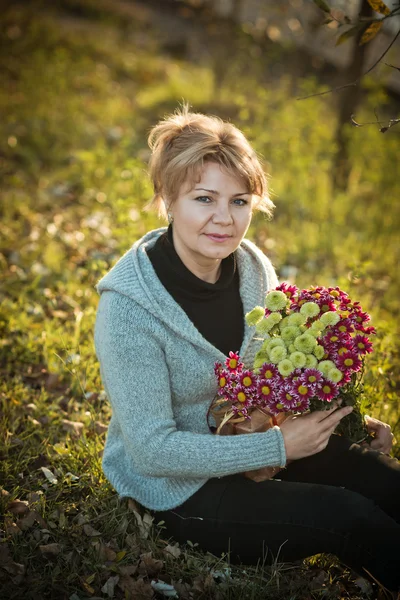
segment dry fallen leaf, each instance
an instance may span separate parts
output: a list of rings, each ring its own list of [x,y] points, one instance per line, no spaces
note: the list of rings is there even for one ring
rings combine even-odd
[[[39,549],[41,553],[45,556],[55,556],[59,554],[61,550],[61,548],[60,544],[56,543],[49,543],[51,544],[43,545],[39,545]]]
[[[89,524],[84,524],[83,527],[83,529],[85,533],[88,537],[93,537],[102,535],[100,534],[102,533],[96,530]]]
[[[135,574],[138,568],[138,566],[136,565],[124,565],[118,567],[118,570],[122,577],[123,576],[131,576]]]
[[[54,474],[46,467],[42,466],[40,468],[44,474],[46,478],[49,482],[53,484],[57,484],[58,482],[58,481]]]
[[[164,561],[152,558],[152,552],[147,552],[149,553],[144,553],[140,555],[141,561],[139,565],[139,572],[143,575],[150,577],[154,577],[163,569]]]
[[[83,433],[84,427],[84,423],[75,421],[71,421],[66,419],[62,419],[62,425],[64,430],[72,434],[73,436],[78,437],[82,435]]]
[[[154,519],[148,512],[144,512],[143,517],[142,515],[143,511],[139,506],[132,498],[128,498],[128,509],[134,514],[139,530],[140,535],[143,539],[147,539],[149,535]]]
[[[110,598],[114,598],[114,590],[119,580],[119,576],[117,575],[109,578],[100,590]]]
[[[100,435],[108,430],[108,426],[104,424],[99,421],[96,421],[94,424],[94,428],[96,433]]]
[[[4,520],[4,527],[7,534],[7,535],[11,535],[13,536],[21,534],[21,529],[14,522],[11,517],[6,517]]]
[[[177,558],[181,555],[181,551],[179,547],[178,543],[174,545],[168,545],[163,549],[163,553],[168,556],[174,556],[172,557]]]
[[[22,501],[18,499],[12,501],[7,507],[8,510],[14,514],[19,515],[24,514],[29,511],[29,506],[27,501]]]
[[[17,524],[20,529],[24,531],[31,528],[36,521],[43,529],[48,529],[48,525],[37,511],[33,510],[34,511],[29,511],[25,517],[17,521]]]
[[[144,582],[142,578],[135,581],[131,577],[127,576],[121,576],[118,585],[122,590],[125,594],[126,598],[133,600],[150,600],[154,597],[154,593],[152,588],[150,584]]]

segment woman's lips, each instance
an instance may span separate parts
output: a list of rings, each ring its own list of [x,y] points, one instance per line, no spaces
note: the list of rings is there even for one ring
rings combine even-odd
[[[213,241],[220,243],[221,243],[229,239],[230,239],[231,236],[227,235],[210,234],[206,234],[207,237]]]

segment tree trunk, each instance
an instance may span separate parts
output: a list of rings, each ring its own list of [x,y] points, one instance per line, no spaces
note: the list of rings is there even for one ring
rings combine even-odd
[[[360,82],[355,85],[348,87],[343,90],[338,92],[339,96],[338,117],[336,133],[337,151],[335,158],[333,170],[333,183],[336,189],[345,190],[347,186],[351,167],[349,158],[348,143],[348,126],[351,115],[355,113],[361,98]],[[364,68],[366,49],[367,44],[360,46],[359,43],[363,32],[359,32],[354,39],[353,54],[349,66],[344,70],[343,79],[343,84],[353,82],[362,75]],[[361,0],[359,17],[369,17],[373,15],[373,11],[367,0]]]

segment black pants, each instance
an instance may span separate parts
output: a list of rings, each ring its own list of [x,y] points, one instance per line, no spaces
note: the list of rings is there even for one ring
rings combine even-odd
[[[255,564],[259,561],[269,564],[275,559],[281,562],[291,562],[319,553],[331,553],[367,579],[368,573],[392,591],[400,587],[400,462],[381,453],[352,443],[344,437],[332,435],[326,449],[318,454],[292,462],[273,479],[257,483],[239,474],[210,479],[191,497],[180,506],[168,511],[153,511],[157,520],[164,520],[167,534],[180,543],[185,543],[188,539],[204,550],[220,556],[222,552],[228,553],[231,564]]]

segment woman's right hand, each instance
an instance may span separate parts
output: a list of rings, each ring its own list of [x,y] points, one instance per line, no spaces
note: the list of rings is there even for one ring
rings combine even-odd
[[[289,417],[279,425],[284,439],[287,460],[294,460],[303,458],[317,453],[326,448],[330,437],[336,427],[342,418],[348,415],[353,410],[352,407],[346,406],[340,409],[336,403],[331,409],[322,411],[316,411],[303,415]]]

